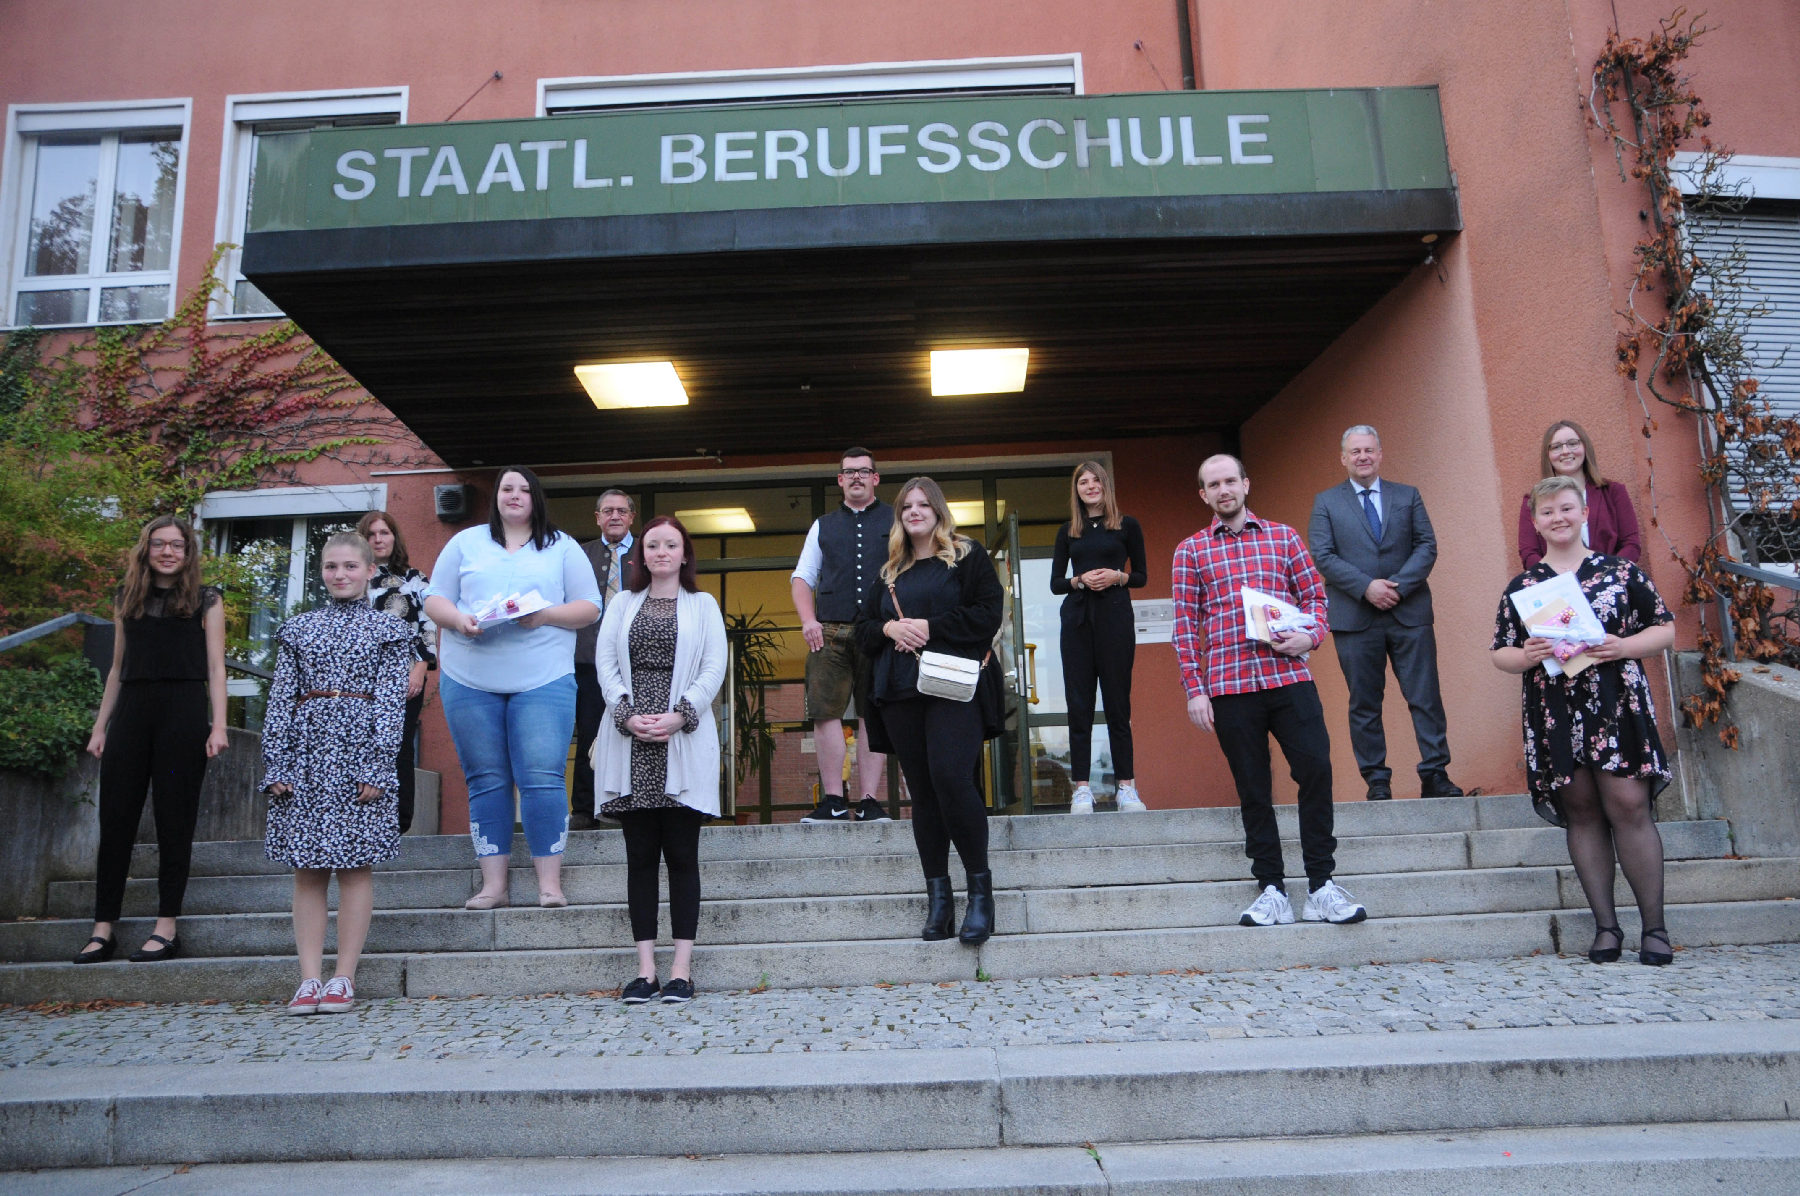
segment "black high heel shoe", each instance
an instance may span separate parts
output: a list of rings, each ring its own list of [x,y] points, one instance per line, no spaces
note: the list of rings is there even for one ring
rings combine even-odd
[[[1621,928],[1617,926],[1596,926],[1596,940],[1600,934],[1610,934],[1618,937],[1619,945],[1608,949],[1591,947],[1588,953],[1590,961],[1597,964],[1616,962],[1621,958],[1624,937]]]
[[[85,946],[71,961],[76,964],[85,964],[110,961],[115,955],[117,948],[116,937],[102,938],[98,936],[91,936],[87,944],[100,943],[100,949],[93,951],[87,951]]]
[[[1639,963],[1648,966],[1664,966],[1673,962],[1672,943],[1665,928],[1661,927],[1654,927],[1643,930],[1640,935],[1640,946],[1638,957]],[[1651,936],[1657,936],[1672,949],[1667,952],[1648,950],[1647,943]]]
[[[173,959],[179,956],[181,948],[178,936],[167,938],[157,934],[150,934],[149,941],[163,944],[160,950],[141,948],[127,957],[130,962],[155,962]]]

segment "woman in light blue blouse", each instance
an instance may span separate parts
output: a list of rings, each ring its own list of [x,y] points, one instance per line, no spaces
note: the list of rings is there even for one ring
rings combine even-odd
[[[508,467],[497,476],[488,526],[465,529],[451,539],[435,562],[425,613],[445,631],[439,646],[440,698],[468,786],[471,835],[483,879],[480,891],[466,902],[466,908],[484,910],[509,904],[508,867],[513,822],[512,793],[517,786],[521,820],[537,874],[540,906],[564,906],[559,866],[566,839],[568,812],[564,776],[575,711],[574,632],[598,619],[602,600],[593,568],[577,543],[550,524],[539,479],[528,468]],[[516,618],[477,621],[478,612],[535,590],[550,606]]]

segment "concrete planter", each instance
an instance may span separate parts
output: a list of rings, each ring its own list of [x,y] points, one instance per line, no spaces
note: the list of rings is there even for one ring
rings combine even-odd
[[[1729,691],[1724,718],[1738,727],[1740,748],[1731,749],[1719,742],[1717,725],[1697,729],[1680,727],[1679,744],[1690,761],[1687,776],[1698,817],[1729,819],[1736,854],[1757,857],[1790,857],[1800,855],[1800,754],[1800,672],[1780,665],[1760,665],[1745,660],[1734,665],[1743,679]],[[1699,658],[1694,652],[1675,655],[1680,692],[1684,695],[1701,690]]]

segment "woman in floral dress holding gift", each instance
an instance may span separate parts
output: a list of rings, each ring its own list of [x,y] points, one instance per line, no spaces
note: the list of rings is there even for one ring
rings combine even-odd
[[[1651,800],[1669,781],[1670,771],[1656,726],[1652,696],[1639,660],[1667,649],[1674,640],[1672,617],[1645,573],[1629,560],[1590,552],[1581,540],[1587,505],[1581,485],[1569,477],[1543,479],[1530,493],[1535,523],[1548,548],[1542,560],[1511,581],[1500,603],[1492,647],[1494,664],[1504,671],[1523,674],[1524,749],[1530,792],[1539,816],[1566,829],[1570,856],[1594,915],[1597,933],[1588,955],[1596,964],[1619,959],[1624,943],[1613,900],[1615,865],[1623,871],[1635,897],[1642,923],[1638,961],[1654,966],[1672,962],[1672,946],[1663,922],[1663,853]],[[1573,573],[1606,634],[1582,652],[1594,662],[1573,675],[1551,676],[1543,665],[1559,648],[1552,639],[1530,633],[1511,599],[1517,591]]]

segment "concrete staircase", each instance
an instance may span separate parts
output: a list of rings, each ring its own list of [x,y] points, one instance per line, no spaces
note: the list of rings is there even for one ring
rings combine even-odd
[[[1338,806],[1338,878],[1372,913],[1357,926],[1297,925],[1275,933],[1239,928],[1235,917],[1253,895],[1237,812],[1223,809],[993,819],[991,844],[1000,933],[980,949],[918,940],[923,888],[907,824],[715,827],[702,832],[704,903],[694,979],[701,990],[933,981],[1194,969],[1209,971],[1453,958],[1476,959],[1584,949],[1593,930],[1559,830],[1541,824],[1522,795]],[[357,982],[362,995],[424,997],[612,990],[635,972],[625,908],[623,846],[616,831],[573,832],[565,859],[566,910],[537,909],[534,877],[521,847],[513,862],[512,907],[477,913],[460,908],[477,883],[467,841],[459,836],[407,838],[401,857],[376,873],[376,916]],[[258,1000],[284,997],[293,985],[289,876],[263,858],[259,842],[197,844],[181,933],[186,958],[152,967],[117,962],[77,967],[66,962],[87,938],[92,882],[54,882],[46,920],[0,924],[0,1002],[23,1004],[49,1000]],[[1684,946],[1800,940],[1800,859],[1734,859],[1726,822],[1664,823],[1670,924]],[[154,904],[155,848],[138,848],[120,938],[130,944],[147,933]],[[1282,807],[1284,834],[1294,834],[1293,807]],[[1305,884],[1289,886],[1298,909]]]

